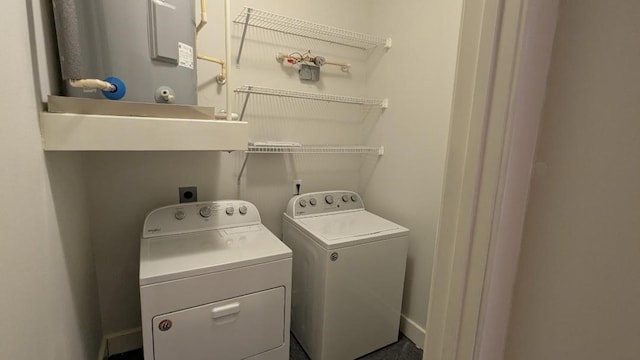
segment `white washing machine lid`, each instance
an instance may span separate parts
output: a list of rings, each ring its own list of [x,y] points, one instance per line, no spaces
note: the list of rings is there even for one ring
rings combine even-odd
[[[400,236],[408,233],[409,230],[399,225],[369,212],[365,210],[353,211],[301,218],[295,220],[313,236],[317,238],[323,246],[330,249],[372,241],[391,236]]]
[[[210,230],[177,235],[172,235],[141,239],[140,270],[139,277],[140,285],[146,285],[210,273],[259,264],[291,257],[291,250],[266,228],[261,224],[256,225],[236,227],[217,230]]]

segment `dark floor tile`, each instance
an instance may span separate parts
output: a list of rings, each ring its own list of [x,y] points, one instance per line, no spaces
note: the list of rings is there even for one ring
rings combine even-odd
[[[289,359],[292,360],[309,360],[309,359],[301,346],[293,334],[291,334],[290,341],[290,352]]]
[[[392,344],[357,359],[360,360],[422,360],[423,351],[420,349],[405,336],[400,334],[398,342]],[[293,335],[291,337],[290,356],[290,360],[309,360],[309,358],[304,351]]]
[[[143,360],[143,357],[144,358],[142,349],[138,349],[129,352],[118,354],[113,355],[108,358],[108,360]]]
[[[406,337],[404,335],[400,334],[398,342],[389,345],[383,348],[359,358],[358,360],[422,360],[423,351],[420,349]]]

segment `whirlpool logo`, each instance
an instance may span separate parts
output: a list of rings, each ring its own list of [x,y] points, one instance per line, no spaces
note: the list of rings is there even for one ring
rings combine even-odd
[[[147,229],[147,232],[150,233],[157,233],[161,231],[161,228],[153,228],[151,229]]]
[[[160,331],[168,331],[172,326],[172,321],[167,319],[165,319],[158,324],[158,327]]]

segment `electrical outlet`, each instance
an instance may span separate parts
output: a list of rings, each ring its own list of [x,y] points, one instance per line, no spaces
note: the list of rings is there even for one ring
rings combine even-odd
[[[302,180],[300,179],[297,179],[293,180],[293,193],[294,195],[298,195],[302,193],[301,184],[302,184]]]
[[[187,187],[179,187],[179,197],[180,203],[198,202],[197,191],[197,187],[195,186],[191,186]]]

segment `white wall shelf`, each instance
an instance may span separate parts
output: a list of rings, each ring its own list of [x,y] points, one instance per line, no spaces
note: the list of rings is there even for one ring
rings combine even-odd
[[[312,93],[255,86],[250,85],[246,85],[234,90],[234,92],[246,94],[242,108],[239,120],[243,120],[248,101],[252,94],[309,100],[358,105],[384,109],[388,108],[388,99],[371,99],[355,97],[318,93]]]
[[[245,7],[239,15],[234,19],[234,23],[240,24],[244,25],[236,63],[239,65],[246,34],[248,27],[254,27],[282,33],[313,39],[321,41],[365,50],[369,50],[381,46],[387,48],[391,48],[391,39],[352,31],[319,24],[299,19],[289,17],[249,7]]]
[[[248,123],[238,121],[204,120],[169,118],[94,115],[79,114],[42,112],[40,116],[40,124],[44,150],[49,151],[169,151],[192,150],[246,150],[248,138]]]
[[[353,145],[311,145],[289,146],[253,145],[249,145],[245,153],[279,154],[277,153],[294,154],[361,154],[384,155],[384,147],[372,147]]]
[[[353,145],[253,145],[249,144],[248,148],[245,152],[245,157],[237,179],[237,184],[240,184],[241,178],[245,170],[249,154],[330,154],[351,155],[360,154],[381,156],[384,155],[384,146],[376,147]]]

